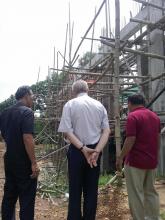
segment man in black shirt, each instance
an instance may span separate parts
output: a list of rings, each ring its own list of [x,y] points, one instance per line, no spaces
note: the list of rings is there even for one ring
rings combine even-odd
[[[0,118],[0,126],[1,134],[5,142],[6,146],[6,152],[4,156],[5,177],[4,194],[2,202],[2,220],[12,220],[13,214],[15,209],[15,205],[18,198],[19,198],[20,208],[20,220],[34,220],[34,209],[35,199],[37,184],[37,179],[39,171],[36,161],[34,149],[33,129],[34,125],[34,116],[33,112],[31,108],[33,104],[33,94],[31,89],[27,86],[21,86],[17,91],[15,95],[17,102],[14,106],[8,108],[1,113]]]

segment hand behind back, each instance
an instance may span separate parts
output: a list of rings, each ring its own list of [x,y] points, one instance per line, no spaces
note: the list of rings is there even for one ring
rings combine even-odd
[[[96,149],[87,148],[89,147],[84,146],[83,150],[82,151],[87,161],[91,168],[96,167],[97,166],[97,162],[99,155],[99,153],[94,150]]]

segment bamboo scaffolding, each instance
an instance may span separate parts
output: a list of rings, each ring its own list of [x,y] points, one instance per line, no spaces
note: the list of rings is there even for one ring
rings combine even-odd
[[[77,53],[80,48],[80,47],[82,44],[84,40],[91,28],[95,22],[96,19],[100,13],[106,1],[107,0],[103,0],[103,1],[99,9],[93,19],[89,27],[85,33],[78,46],[74,54],[73,58],[71,62],[73,64],[74,61],[76,57]]]
[[[158,74],[154,73],[154,77],[150,77],[148,71],[139,72],[138,58],[142,59],[147,56],[149,63],[152,59],[165,60],[165,56],[156,53],[160,52],[151,53],[147,52],[151,46],[150,38],[147,41],[145,37],[150,35],[155,29],[164,30],[165,26],[164,24],[165,20],[164,15],[155,23],[147,17],[146,8],[148,11],[150,6],[164,11],[164,7],[160,7],[141,0],[133,0],[146,6],[138,13],[142,15],[132,18],[130,23],[125,26],[126,31],[130,32],[120,38],[120,0],[115,0],[115,9],[116,13],[115,24],[115,38],[111,31],[110,19],[109,0],[104,0],[82,38],[72,57],[71,58],[72,53],[71,52],[73,40],[73,27],[69,17],[69,25],[67,25],[65,42],[64,55],[59,51],[58,52],[63,60],[63,66],[61,69],[58,64],[56,69],[54,64],[53,68],[49,68],[49,72],[58,73],[62,73],[62,82],[48,82],[48,87],[44,90],[48,94],[44,102],[46,106],[46,111],[43,109],[44,118],[36,119],[44,121],[44,124],[47,124],[39,135],[38,139],[43,138],[53,146],[59,148],[53,150],[50,155],[45,154],[46,157],[39,158],[42,160],[46,160],[50,157],[54,157],[57,162],[56,166],[58,175],[62,165],[60,162],[65,148],[61,148],[64,144],[63,138],[60,134],[51,132],[58,128],[63,106],[68,100],[72,98],[71,89],[72,84],[75,80],[80,79],[86,80],[89,84],[89,94],[100,101],[105,102],[110,120],[111,127],[115,128],[115,134],[117,150],[116,151],[118,156],[120,152],[120,145],[121,140],[120,133],[125,121],[125,113],[120,112],[120,106],[126,106],[126,96],[136,91],[141,87],[142,91],[148,90],[149,84],[153,85],[157,79],[161,82],[165,79],[165,73],[161,70],[162,73]],[[79,55],[77,55],[80,48],[84,41],[85,40],[91,40],[90,52],[92,53],[93,49],[93,42],[98,41],[105,45],[104,49],[100,49],[99,53],[94,56],[85,67],[74,67]],[[100,39],[94,37],[94,30],[96,27],[96,20],[100,13],[105,4],[106,31],[104,31],[105,37],[101,36]],[[150,105],[164,92],[164,88],[160,91],[158,90],[157,95],[151,100]],[[111,101],[110,106],[114,104],[114,113],[109,112],[113,109],[109,109],[109,100]],[[91,38],[87,37],[88,34],[92,27],[93,27]],[[142,27],[147,24],[147,30],[142,33]],[[68,40],[69,54],[66,53],[67,43],[67,38]],[[154,88],[159,89],[159,84]]]
[[[120,47],[120,2],[119,0],[115,0],[115,18],[116,22],[115,33],[115,45],[114,62],[115,62],[114,67],[114,76],[115,74],[114,83],[115,83],[114,88],[115,92],[114,93],[114,104],[115,122],[115,130],[116,148],[116,157],[119,157],[121,149],[121,138],[120,133],[121,135],[120,126],[120,111],[119,94],[119,65]]]
[[[93,24],[92,36],[92,40],[94,37],[95,29],[95,21]],[[93,48],[93,40],[91,42],[91,49],[90,52],[92,56]],[[91,57],[90,60],[90,64],[89,64],[91,67]],[[95,9],[95,17],[96,15],[96,7]]]
[[[165,60],[165,56],[163,56],[156,54],[150,53],[146,53],[143,51],[131,49],[127,47],[124,47],[122,50],[125,52],[129,52],[131,53],[145,56],[157,59]],[[115,45],[107,41],[102,39],[101,42],[104,44],[113,48],[115,48]],[[105,53],[103,54],[107,54],[109,53]]]
[[[165,8],[155,4],[148,2],[147,2],[143,0],[132,0],[134,1],[142,4],[146,6],[150,6],[161,10],[165,10]]]
[[[87,72],[81,71],[81,68],[79,71],[75,71],[69,70],[70,71],[62,69],[57,69],[62,72],[66,72],[73,75],[75,74],[76,75],[80,75],[85,76],[83,75],[92,76],[102,76],[102,73],[96,72],[98,73],[94,72]],[[119,75],[119,78],[135,78],[144,79],[149,77],[147,76],[131,75],[130,75]],[[107,73],[103,76],[114,77],[114,74],[109,74]],[[136,72],[137,71],[131,70],[132,72]],[[55,69],[53,68],[50,69],[57,70],[55,67]]]
[[[135,22],[147,25],[154,25],[154,23],[150,22],[151,21],[137,19],[134,18],[130,18],[131,23],[132,22]]]
[[[150,83],[150,81],[154,81],[160,79],[160,78],[165,76],[165,73],[163,73],[159,74],[159,75],[155,77],[151,77],[151,78],[145,81],[140,83],[139,85],[142,86],[148,83]],[[134,87],[129,87],[124,89],[123,88],[122,92],[132,88]]]
[[[66,56],[67,43],[68,29],[68,24],[67,24],[65,37],[65,41],[64,54],[63,67],[65,66]],[[68,62],[66,63],[68,64]],[[69,66],[70,65],[68,65],[68,66]]]

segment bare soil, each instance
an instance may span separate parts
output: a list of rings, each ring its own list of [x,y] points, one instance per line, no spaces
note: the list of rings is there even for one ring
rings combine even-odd
[[[126,192],[125,187],[120,187],[114,186],[116,187],[108,186],[110,187],[106,187],[99,189],[98,205],[97,216],[96,220],[129,220],[130,218],[129,210],[128,205],[128,197]],[[45,199],[42,199],[38,194],[36,199],[35,214],[35,220],[65,220],[67,215],[67,201],[64,201],[64,199],[54,199],[54,204]],[[2,199],[3,193],[4,176],[3,163],[3,158],[4,150],[3,145],[4,144],[0,143],[0,200]],[[160,196],[160,200],[161,212],[165,212],[165,182],[161,181],[160,181],[156,183],[156,187],[158,191]],[[17,207],[17,217],[19,212],[19,207]],[[17,219],[19,219],[18,216]]]

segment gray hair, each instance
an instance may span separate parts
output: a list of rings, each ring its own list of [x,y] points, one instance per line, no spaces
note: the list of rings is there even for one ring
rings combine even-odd
[[[82,80],[78,80],[74,82],[72,86],[72,90],[75,95],[79,95],[77,94],[84,92],[88,92],[88,85],[86,81]]]

